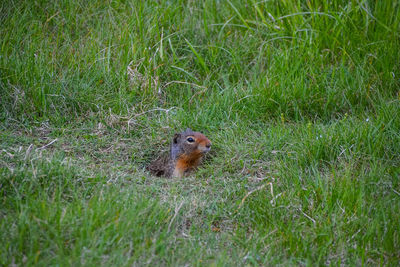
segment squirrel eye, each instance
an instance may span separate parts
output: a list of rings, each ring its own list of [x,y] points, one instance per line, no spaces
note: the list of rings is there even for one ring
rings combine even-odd
[[[188,137],[190,138],[187,138],[187,140],[189,143],[193,143],[195,141],[192,137]]]

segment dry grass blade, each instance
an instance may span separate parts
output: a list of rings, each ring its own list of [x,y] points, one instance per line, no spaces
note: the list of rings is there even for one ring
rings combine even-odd
[[[270,191],[274,201],[273,185],[270,181],[269,183],[264,184],[251,191],[248,192],[242,200],[239,206],[236,210],[235,213],[237,213],[243,205],[247,198],[252,194],[263,189],[267,186],[269,185],[270,187]]]

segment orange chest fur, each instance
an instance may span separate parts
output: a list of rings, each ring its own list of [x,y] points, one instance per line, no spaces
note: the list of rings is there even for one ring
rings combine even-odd
[[[200,153],[192,153],[190,156],[186,155],[185,154],[180,156],[176,163],[176,169],[178,169],[184,171],[188,169],[193,168],[198,166],[200,162],[202,154]]]

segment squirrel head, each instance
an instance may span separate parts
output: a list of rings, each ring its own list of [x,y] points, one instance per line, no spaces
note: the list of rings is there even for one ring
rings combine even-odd
[[[202,157],[206,153],[210,151],[211,147],[211,142],[206,136],[199,132],[195,132],[188,128],[184,132],[176,133],[173,138],[171,146],[171,157],[174,161],[183,155],[197,157]]]

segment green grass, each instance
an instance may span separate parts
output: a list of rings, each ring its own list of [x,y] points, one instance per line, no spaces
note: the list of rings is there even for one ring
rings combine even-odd
[[[0,3],[0,238],[0,265],[121,265],[216,266],[335,265],[398,265],[400,258],[400,60],[400,4],[396,1],[253,1],[6,1]],[[180,179],[153,178],[144,168],[162,150],[166,148],[173,133],[187,127],[204,132],[213,141],[213,148],[205,163],[194,175]]]

